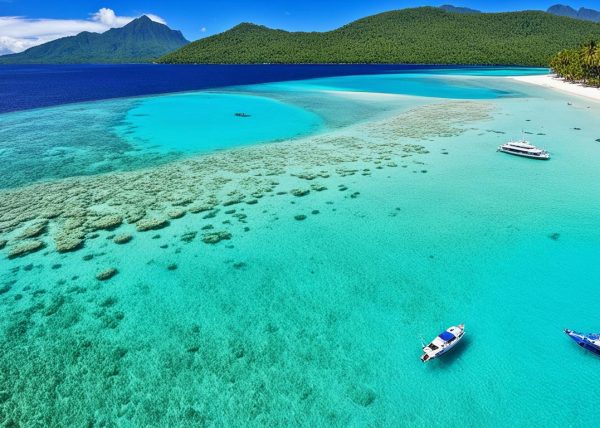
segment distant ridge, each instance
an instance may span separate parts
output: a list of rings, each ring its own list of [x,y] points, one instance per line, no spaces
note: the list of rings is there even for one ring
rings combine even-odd
[[[165,25],[153,21],[145,15],[132,21],[123,27],[111,29],[103,33],[82,32],[75,36],[61,38],[29,49],[20,53],[0,56],[0,64],[19,64],[84,63],[122,63],[149,62],[165,54],[181,47],[189,43],[183,36],[181,32],[172,30]]]
[[[583,7],[578,10],[566,5],[559,4],[552,6],[548,9],[548,13],[550,13],[559,16],[569,17],[574,19],[585,20],[595,22],[600,22],[600,11],[592,9],[583,8]]]
[[[451,5],[443,5],[439,7],[439,8],[447,12],[463,14],[478,14],[482,13],[481,11],[465,7],[458,7]]]
[[[438,8],[424,7],[386,12],[355,21],[335,30],[326,32],[291,32],[273,29],[249,23],[240,24],[225,32],[196,41],[159,59],[163,63],[349,63],[397,63],[548,66],[550,60],[555,54],[563,49],[575,47],[593,38],[600,39],[600,24],[575,20],[538,11],[468,14],[450,13]]]

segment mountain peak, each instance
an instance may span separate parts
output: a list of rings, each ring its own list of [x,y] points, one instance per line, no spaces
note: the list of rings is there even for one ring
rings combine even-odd
[[[555,15],[569,17],[575,19],[591,21],[596,22],[600,22],[600,11],[591,9],[583,8],[583,7],[577,10],[570,6],[561,4],[557,4],[548,8],[547,12]]]
[[[123,27],[121,28],[129,27],[143,26],[162,25],[160,26],[165,25],[158,22],[154,21],[146,15],[143,15],[131,21]]]
[[[82,32],[75,36],[61,38],[29,49],[21,53],[1,56],[0,63],[32,63],[36,64],[55,63],[108,63],[131,62],[148,62],[189,43],[179,31],[172,30],[164,24],[154,21],[149,17],[144,15],[133,20],[121,28],[113,28],[101,34],[96,33]]]
[[[555,13],[575,14],[578,12],[574,8],[568,5],[558,4],[556,4],[548,8],[548,12],[551,13]]]
[[[134,21],[147,22],[153,22],[147,15],[143,15],[134,20]]]

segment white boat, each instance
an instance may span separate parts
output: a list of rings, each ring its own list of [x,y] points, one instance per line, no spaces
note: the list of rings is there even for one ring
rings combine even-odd
[[[424,354],[421,357],[421,361],[424,362],[434,359],[444,354],[454,347],[463,337],[465,333],[464,324],[459,324],[461,325],[451,327],[437,336],[431,343],[423,347]]]
[[[523,139],[518,141],[511,141],[498,147],[497,151],[519,156],[537,159],[546,160],[550,159],[550,154],[546,151],[539,148],[531,144],[526,140]]]

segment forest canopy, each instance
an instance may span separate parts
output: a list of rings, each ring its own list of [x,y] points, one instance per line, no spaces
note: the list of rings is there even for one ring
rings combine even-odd
[[[424,7],[387,12],[364,18],[329,32],[288,32],[248,23],[241,24],[223,33],[199,40],[158,59],[163,63],[222,63],[226,64],[287,63],[394,63],[547,66],[554,55],[564,49],[574,48],[591,39],[600,39],[600,24],[572,19],[535,11],[502,13],[466,14],[450,13],[438,8]]]

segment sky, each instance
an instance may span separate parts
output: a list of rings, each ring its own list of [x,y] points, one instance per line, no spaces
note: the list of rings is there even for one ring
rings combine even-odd
[[[224,31],[242,22],[250,22],[291,31],[323,31],[330,30],[362,17],[390,10],[429,5],[434,6],[445,4],[468,7],[488,12],[534,9],[543,10],[556,3],[568,4],[575,8],[584,7],[600,9],[600,0],[560,0],[556,1],[524,0],[520,1],[508,0],[485,1],[481,0],[444,0],[438,1],[418,0],[219,0],[75,0],[0,0],[0,54],[18,52],[28,48],[57,38],[76,34],[82,31],[103,32],[110,28],[121,27],[133,19],[145,14],[155,21],[168,24],[172,29],[181,30],[188,40],[194,40]]]

